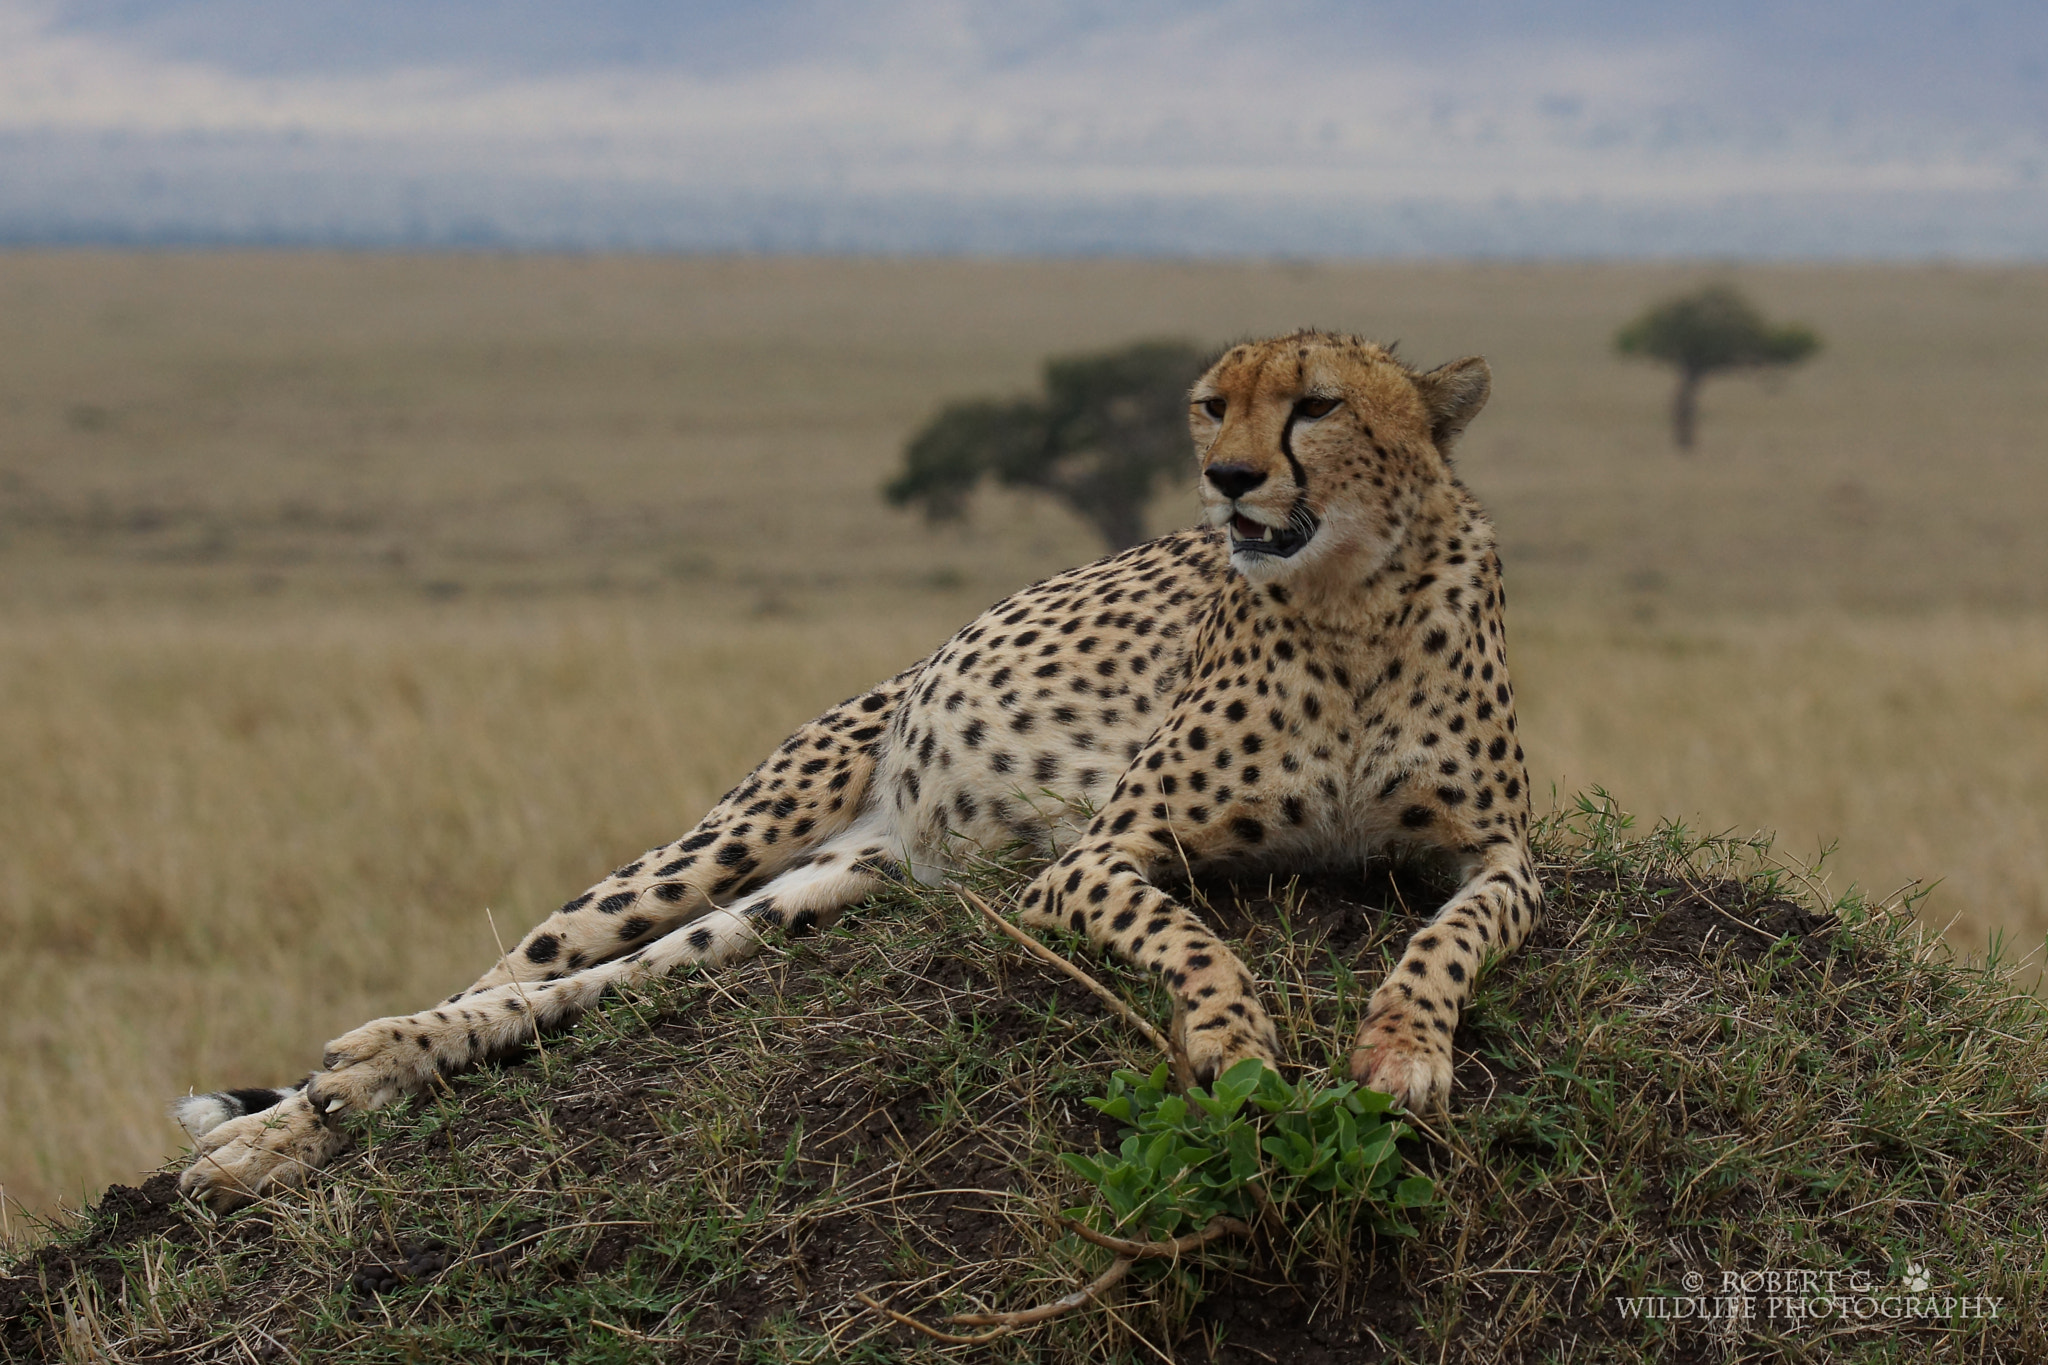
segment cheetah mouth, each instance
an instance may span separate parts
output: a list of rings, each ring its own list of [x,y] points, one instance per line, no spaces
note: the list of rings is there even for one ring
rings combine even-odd
[[[1280,558],[1291,557],[1309,543],[1320,526],[1319,520],[1298,502],[1290,513],[1286,526],[1276,527],[1257,521],[1241,512],[1232,516],[1228,523],[1233,554],[1243,553]]]

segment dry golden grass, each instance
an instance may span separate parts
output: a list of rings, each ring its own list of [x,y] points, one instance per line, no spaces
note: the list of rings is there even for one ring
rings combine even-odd
[[[2007,962],[2035,955],[2023,979],[2037,979],[2048,913],[2048,620],[1958,613],[1901,620],[1725,619],[1654,628],[1590,623],[1576,614],[1524,614],[1510,644],[1533,775],[1565,794],[1602,784],[1630,811],[1676,816],[1710,831],[1776,831],[1780,852],[1808,863],[1836,844],[1824,867],[1836,891],[1856,882],[1878,899],[1909,882],[1940,882],[1919,908],[1958,950],[1982,957],[1994,933],[2003,935]]]
[[[176,1149],[162,1105],[187,1088],[297,1076],[316,1064],[322,1042],[368,1017],[442,996],[487,968],[496,954],[488,906],[505,941],[629,854],[674,836],[804,715],[917,658],[928,632],[881,619],[768,627],[590,604],[479,614],[412,604],[395,611],[50,615],[0,625],[1,770],[0,971],[13,985],[0,1030],[7,1101],[0,1109],[0,1145],[9,1197],[36,1207],[159,1162]]]
[[[32,1209],[150,1165],[176,1149],[161,1103],[186,1087],[280,1081],[305,1071],[330,1035],[466,983],[494,953],[486,905],[506,938],[616,862],[677,833],[793,723],[915,657],[1001,592],[1095,553],[1084,529],[1047,505],[989,496],[969,529],[930,532],[874,496],[907,431],[942,398],[1028,386],[1043,354],[1167,333],[1209,340],[1314,321],[1399,338],[1418,360],[1486,352],[1498,394],[1460,457],[1507,542],[1514,655],[1538,786],[1604,784],[1637,812],[1781,829],[1794,852],[1838,839],[1837,882],[1947,878],[1926,909],[1967,948],[2001,928],[2024,947],[2042,942],[2048,717],[2048,487],[2048,270],[1737,269],[1768,311],[1816,324],[1830,349],[1783,383],[1709,386],[1700,457],[1682,462],[1664,444],[1665,376],[1609,357],[1611,330],[1649,299],[1717,272],[1681,267],[1183,265],[110,255],[0,255],[0,818],[0,967],[17,989],[0,1037],[0,1184]],[[1184,489],[1156,509],[1161,527],[1186,518]]]
[[[764,597],[860,584],[893,591],[942,569],[992,594],[1095,553],[1084,527],[1048,506],[1012,499],[985,508],[973,535],[928,536],[874,496],[909,430],[946,397],[1028,388],[1044,355],[1164,334],[1208,342],[1317,322],[1395,340],[1419,362],[1484,352],[1496,368],[1496,397],[1462,447],[1462,468],[1500,520],[1520,601],[1634,602],[1698,609],[2048,607],[2048,465],[2040,451],[2048,400],[2048,269],[1064,263],[94,254],[0,254],[0,593],[20,599],[198,591],[549,588],[681,582]],[[1707,385],[1699,455],[1675,457],[1663,429],[1668,375],[1610,354],[1616,326],[1663,292],[1730,274],[1771,313],[1814,323],[1828,348],[1782,382],[1731,379]],[[1159,527],[1185,522],[1191,491],[1161,498]]]

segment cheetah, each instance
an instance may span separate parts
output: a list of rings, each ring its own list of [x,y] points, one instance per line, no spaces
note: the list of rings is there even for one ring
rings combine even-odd
[[[1443,1102],[1452,1082],[1452,1035],[1483,962],[1517,948],[1540,914],[1541,892],[1528,849],[1529,794],[1506,663],[1501,574],[1492,527],[1447,458],[1490,392],[1490,369],[1476,356],[1420,373],[1364,338],[1309,331],[1231,348],[1192,386],[1188,418],[1199,459],[1203,523],[1038,583],[994,605],[925,660],[802,726],[682,838],[631,861],[545,919],[471,987],[420,1013],[372,1021],[328,1044],[322,1068],[298,1086],[190,1096],[173,1107],[196,1146],[182,1189],[220,1209],[302,1182],[345,1145],[337,1123],[520,1045],[591,1006],[607,988],[751,955],[770,933],[811,931],[898,876],[942,882],[968,851],[1031,844],[1051,859],[1019,899],[1024,927],[1070,930],[1160,974],[1175,1003],[1175,1035],[1196,1078],[1209,1079],[1244,1058],[1278,1063],[1278,1038],[1247,968],[1212,929],[1159,885],[1190,869],[1299,870],[1407,847],[1447,856],[1461,880],[1370,998],[1349,1062],[1350,1075],[1419,1111]]]

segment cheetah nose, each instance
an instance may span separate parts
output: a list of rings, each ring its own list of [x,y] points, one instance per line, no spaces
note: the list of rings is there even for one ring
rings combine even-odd
[[[1267,477],[1266,472],[1237,462],[1210,465],[1204,473],[1211,485],[1227,497],[1233,499],[1241,497],[1264,483]]]

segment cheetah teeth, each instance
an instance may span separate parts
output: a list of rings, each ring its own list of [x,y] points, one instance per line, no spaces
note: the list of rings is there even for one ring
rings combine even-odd
[[[1309,543],[1319,528],[1319,520],[1304,507],[1298,505],[1289,515],[1287,525],[1275,527],[1256,520],[1241,512],[1234,514],[1228,522],[1233,550],[1250,554],[1282,559],[1291,557]]]

